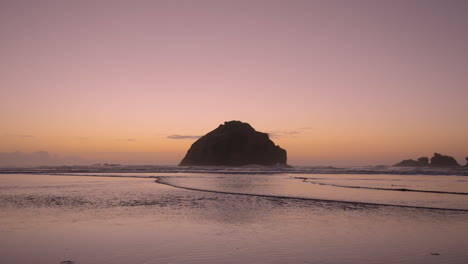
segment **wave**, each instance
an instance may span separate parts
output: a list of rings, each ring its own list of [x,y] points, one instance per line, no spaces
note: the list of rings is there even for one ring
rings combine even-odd
[[[382,174],[405,175],[443,175],[468,176],[468,167],[446,168],[413,168],[403,167],[381,166],[343,167],[321,166],[297,166],[293,167],[277,166],[263,166],[255,165],[236,167],[214,166],[155,166],[151,165],[139,166],[121,166],[66,166],[44,167],[16,168],[0,168],[0,174],[24,173],[33,174],[68,173],[169,173],[193,173],[216,174],[362,174],[369,175]]]

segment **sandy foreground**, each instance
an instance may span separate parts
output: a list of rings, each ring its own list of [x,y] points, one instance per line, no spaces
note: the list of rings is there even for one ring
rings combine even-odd
[[[0,263],[85,263],[356,263],[465,263],[468,255],[465,249],[468,239],[468,213],[463,212],[366,205],[331,202],[224,194],[186,190],[156,183],[154,179],[136,178],[114,178],[10,174],[0,176]]]

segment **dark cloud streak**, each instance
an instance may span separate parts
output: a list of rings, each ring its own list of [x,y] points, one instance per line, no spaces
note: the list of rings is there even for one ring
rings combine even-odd
[[[295,131],[276,131],[268,132],[267,134],[272,138],[290,137],[293,137],[299,134],[301,134],[301,132],[297,131],[293,130]]]
[[[201,137],[202,136],[190,135],[183,135],[173,134],[175,135],[170,135],[166,137],[169,139],[173,139],[177,140],[184,139],[197,139]]]

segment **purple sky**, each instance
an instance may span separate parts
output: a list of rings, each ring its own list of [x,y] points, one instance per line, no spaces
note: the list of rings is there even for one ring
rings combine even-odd
[[[0,1],[0,152],[44,150],[62,155],[72,155],[95,161],[119,156],[121,161],[128,157],[133,162],[178,163],[196,136],[208,132],[226,120],[243,120],[258,130],[275,134],[273,140],[287,150],[290,164],[328,165],[391,164],[405,158],[431,155],[435,151],[455,156],[461,163],[468,154],[468,124],[466,117],[468,110],[468,1],[149,1],[16,1]],[[170,135],[189,136],[176,139]]]

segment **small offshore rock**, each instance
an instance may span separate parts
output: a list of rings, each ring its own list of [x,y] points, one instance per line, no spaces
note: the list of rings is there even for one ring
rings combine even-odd
[[[422,157],[417,160],[417,161],[412,159],[404,160],[399,163],[398,163],[393,166],[402,167],[422,167],[429,166],[429,158],[425,157]]]
[[[429,166],[429,158],[425,157],[422,157],[418,159],[419,164],[421,164],[423,166]]]
[[[460,166],[456,160],[453,157],[449,156],[442,155],[438,153],[434,153],[434,155],[431,159],[431,164],[429,165],[436,167],[455,167]]]
[[[460,166],[456,160],[453,157],[439,154],[440,153],[434,153],[434,156],[430,159],[430,163],[429,164],[429,159],[426,157],[422,157],[417,160],[410,159],[406,160],[404,160],[392,166],[401,167],[429,167],[427,166],[436,167],[458,167]],[[468,159],[467,157],[467,161],[468,163]]]

